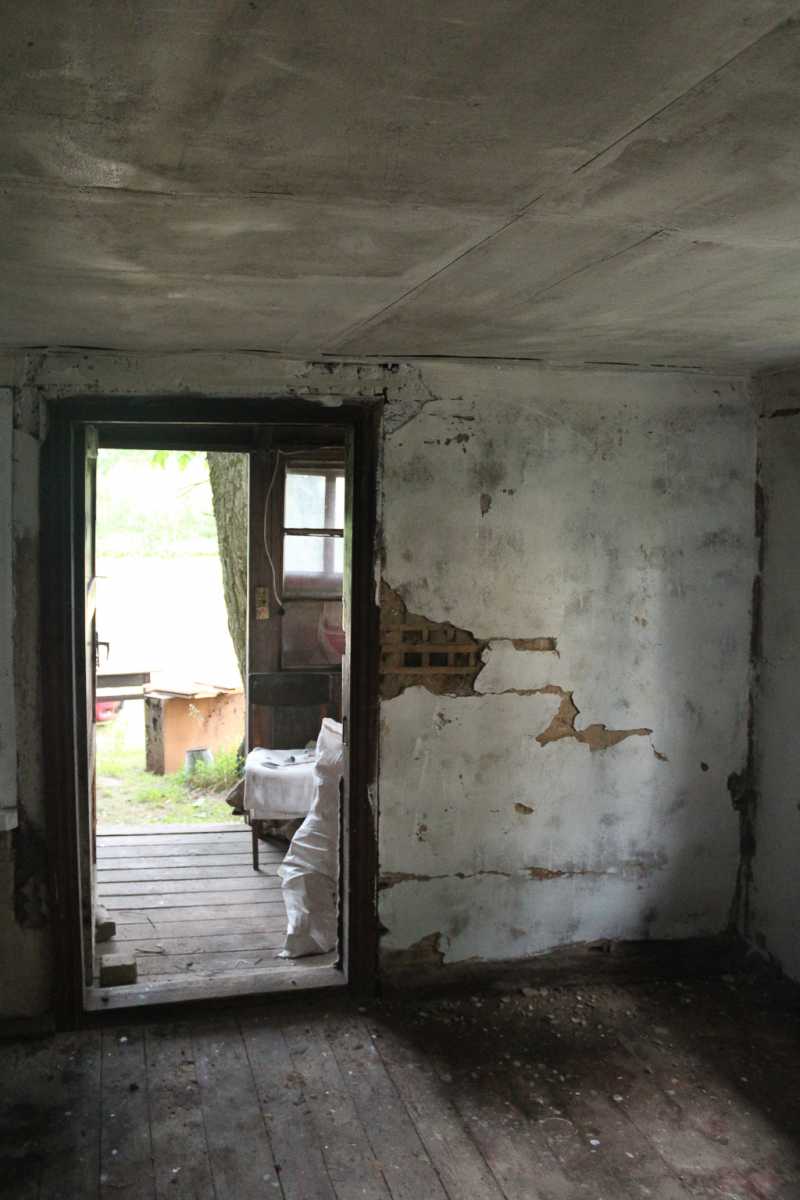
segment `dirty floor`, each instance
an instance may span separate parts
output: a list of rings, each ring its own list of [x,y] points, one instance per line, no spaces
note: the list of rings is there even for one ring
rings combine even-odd
[[[505,983],[501,989],[423,999],[410,996],[360,1007],[333,995],[264,1002],[260,1008],[194,1013],[179,1021],[154,1018],[33,1041],[0,1044],[1,1195],[16,1200],[181,1198],[315,1200],[678,1200],[687,1196],[731,1200],[797,1200],[800,1196],[800,1053],[797,991],[742,974],[717,978],[539,987]]]

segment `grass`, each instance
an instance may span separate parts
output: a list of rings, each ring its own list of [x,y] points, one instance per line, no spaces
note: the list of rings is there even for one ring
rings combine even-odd
[[[145,771],[143,748],[125,746],[123,731],[111,724],[97,728],[97,821],[101,825],[178,824],[197,824],[239,821],[223,798],[238,776],[237,754],[235,750],[218,752],[212,764],[198,764],[190,778],[184,771],[162,776]]]

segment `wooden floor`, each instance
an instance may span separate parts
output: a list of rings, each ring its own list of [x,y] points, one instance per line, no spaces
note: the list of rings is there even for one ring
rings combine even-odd
[[[180,1023],[146,1019],[21,1043],[0,1045],[0,1196],[23,1200],[351,1200],[796,1200],[800,1195],[800,1050],[797,1037],[797,995],[777,1002],[744,979],[533,989],[355,1007],[341,993],[262,1001],[259,1009],[199,1013]]]
[[[276,957],[285,940],[286,918],[277,870],[285,852],[277,845],[261,842],[258,873],[253,870],[250,829],[242,824],[206,826],[154,826],[131,829],[108,827],[97,831],[97,898],[117,925],[116,938],[98,948],[100,953],[132,953],[137,961],[138,985],[122,988],[92,989],[88,1007],[104,1007],[264,990],[271,983],[278,987],[292,987],[296,976],[308,986],[325,986],[319,971],[331,971],[333,954],[292,963]],[[341,982],[337,972],[329,982]]]

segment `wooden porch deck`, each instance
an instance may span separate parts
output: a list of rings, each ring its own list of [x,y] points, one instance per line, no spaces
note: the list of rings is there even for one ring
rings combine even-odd
[[[135,953],[139,977],[137,985],[93,990],[88,1007],[102,1007],[272,990],[298,986],[321,986],[319,968],[331,970],[335,954],[291,961],[276,958],[285,936],[286,920],[277,869],[284,855],[279,848],[261,842],[259,873],[252,869],[250,828],[237,824],[205,826],[108,827],[97,830],[97,898],[117,925],[116,938],[98,948],[100,953]]]

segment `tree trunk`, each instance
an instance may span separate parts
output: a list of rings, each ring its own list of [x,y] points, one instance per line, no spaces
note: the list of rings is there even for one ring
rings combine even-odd
[[[223,580],[224,594],[229,628],[243,683],[245,683],[246,663],[247,586],[248,458],[245,454],[208,451],[207,455]]]

